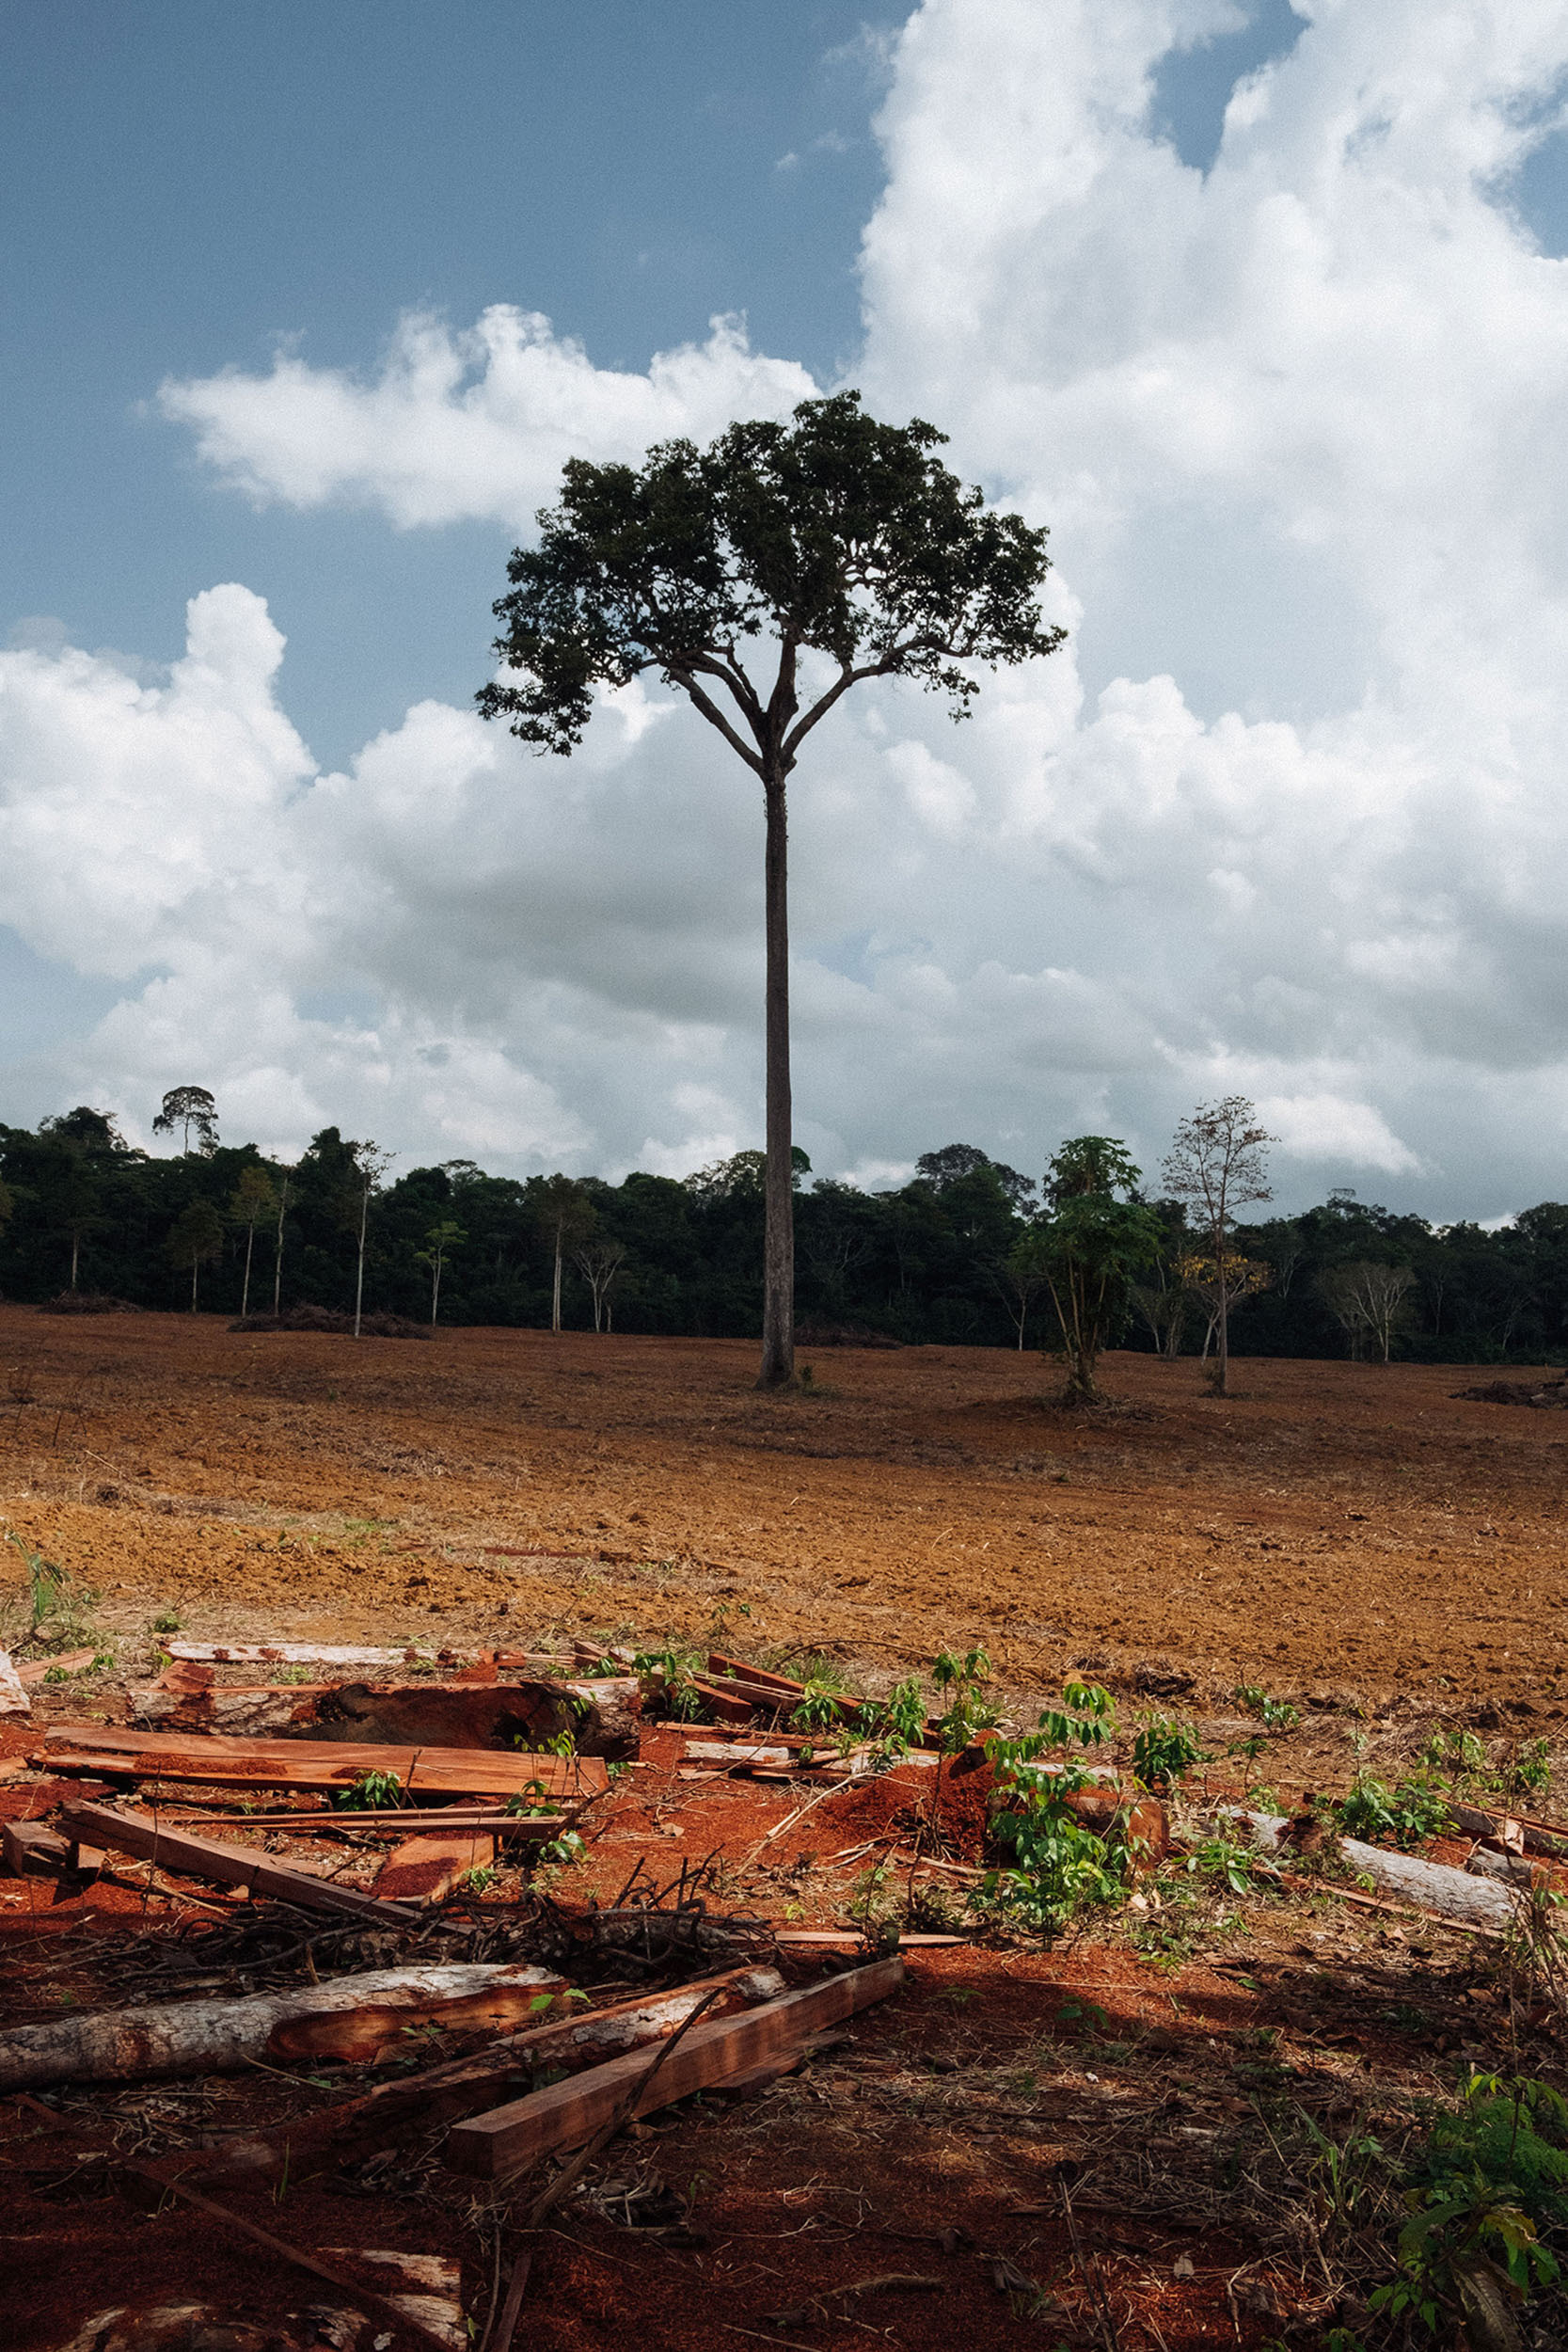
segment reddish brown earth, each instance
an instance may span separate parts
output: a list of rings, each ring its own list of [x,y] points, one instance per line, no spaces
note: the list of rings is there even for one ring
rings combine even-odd
[[[1359,1740],[1380,1772],[1408,1760],[1435,1718],[1479,1724],[1500,1755],[1522,1735],[1560,1736],[1558,1611],[1568,1597],[1561,1511],[1568,1449],[1558,1417],[1452,1401],[1463,1370],[1241,1362],[1232,1400],[1209,1398],[1194,1364],[1112,1358],[1104,1417],[1059,1413],[1038,1358],[942,1348],[816,1357],[817,1394],[759,1397],[748,1345],[484,1331],[411,1342],[230,1333],[204,1318],[138,1316],[67,1322],[0,1309],[0,1525],[70,1572],[91,1624],[118,1639],[120,1672],[35,1694],[37,1720],[126,1713],[125,1673],[147,1671],[152,1619],[176,1615],[191,1636],[519,1644],[571,1630],[641,1640],[706,1635],[758,1660],[789,1646],[834,1653],[853,1680],[879,1691],[942,1648],[987,1643],[1021,1721],[1076,1666],[1111,1682],[1129,1716],[1150,1686],[1180,1686],[1216,1749],[1248,1730],[1230,1692],[1243,1678],[1302,1701],[1307,1722],[1259,1766],[1278,1785],[1344,1786]],[[1449,2083],[1501,2033],[1490,1947],[1321,1897],[1205,1904],[1206,1935],[1164,1946],[1156,1912],[1047,1952],[1016,1939],[911,1955],[907,1993],[856,2021],[851,2041],[750,2103],[692,2102],[610,2148],[598,2182],[658,2180],[691,2197],[692,2243],[649,2238],[579,2201],[542,2242],[516,2344],[531,2352],[784,2342],[843,2352],[870,2334],[919,2352],[968,2339],[1006,2347],[1104,2343],[1085,2282],[1098,2276],[1124,2346],[1262,2345],[1296,2315],[1334,2316],[1321,2276],[1284,2262],[1231,2201],[1232,2162],[1265,2163],[1259,2099],[1284,2096],[1334,2130]],[[298,2083],[245,2082],[66,2092],[57,2121],[5,2102],[0,2253],[17,2352],[58,2352],[92,2311],[198,2294],[267,2321],[325,2293],[176,2207],[148,2216],[116,2194],[105,2156],[178,2151],[202,2124],[297,2113]],[[916,1774],[837,1793],[765,1846],[803,1793],[785,1785],[680,1778],[678,1741],[659,1732],[595,1814],[588,1861],[558,1881],[561,1899],[610,1899],[639,1862],[662,1884],[702,1868],[710,1908],[806,1926],[846,1921],[866,1866],[905,1848],[927,1797]],[[4,2024],[127,1997],[105,1956],[120,1934],[190,1934],[236,1915],[219,1890],[71,1892],[0,1878]],[[483,2328],[491,2283],[492,2209],[412,2150],[398,2182],[298,2182],[285,2195],[221,2194],[298,2247],[384,2246],[462,2256],[466,2308]],[[68,1790],[25,1772],[0,1781],[0,1812],[41,1820]],[[912,2270],[939,2287],[807,2309],[849,2281]],[[1048,2299],[1036,2316],[994,2284],[983,2256],[1005,2255]],[[956,1789],[942,1816],[950,1854],[976,1851],[980,1830]],[[0,1549],[0,1597],[20,1629],[24,1549]],[[12,1726],[0,1751],[20,1757],[38,1734]],[[796,1981],[833,1963],[796,1954]],[[504,1871],[488,1900],[523,1891]]]

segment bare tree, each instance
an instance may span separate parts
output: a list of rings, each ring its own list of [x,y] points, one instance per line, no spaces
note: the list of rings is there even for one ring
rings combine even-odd
[[[589,1286],[593,1302],[594,1332],[612,1328],[610,1294],[618,1277],[626,1254],[625,1245],[601,1238],[585,1245],[575,1251],[574,1261]]]
[[[436,1326],[440,1284],[446,1258],[453,1248],[460,1247],[467,1238],[467,1230],[454,1220],[445,1219],[427,1230],[425,1249],[415,1252],[416,1261],[429,1268],[432,1276],[432,1308],[430,1321],[433,1329]]]
[[[201,1264],[218,1257],[223,1244],[223,1226],[221,1217],[212,1203],[203,1200],[190,1203],[176,1221],[165,1245],[169,1261],[181,1271],[188,1267],[191,1275],[190,1312],[197,1312],[198,1270]]]
[[[1257,1106],[1245,1096],[1230,1095],[1212,1104],[1201,1104],[1179,1127],[1162,1173],[1170,1195],[1193,1210],[1206,1232],[1217,1284],[1216,1364],[1210,1380],[1217,1395],[1227,1393],[1229,1284],[1227,1261],[1234,1258],[1228,1241],[1235,1210],[1243,1203],[1270,1199],[1265,1147],[1275,1139],[1258,1121]]]
[[[269,1217],[278,1204],[276,1189],[264,1168],[252,1165],[243,1169],[229,1207],[229,1216],[233,1222],[246,1231],[246,1240],[242,1294],[241,1319],[247,1317],[255,1227],[264,1217]]]
[[[1150,1282],[1131,1285],[1129,1297],[1152,1336],[1158,1355],[1164,1360],[1175,1360],[1180,1354],[1187,1318],[1190,1292],[1180,1261],[1163,1257],[1155,1263]]]
[[[1026,1238],[1002,1263],[988,1269],[993,1285],[1002,1298],[1015,1329],[1019,1353],[1024,1349],[1027,1316],[1036,1300],[1050,1288],[1044,1269],[1030,1260]]]
[[[1371,1262],[1347,1262],[1326,1268],[1319,1279],[1319,1291],[1349,1340],[1353,1359],[1359,1359],[1363,1343],[1369,1341],[1379,1349],[1383,1363],[1389,1362],[1393,1337],[1409,1320],[1408,1295],[1417,1280],[1412,1267]]]
[[[559,1333],[562,1327],[562,1286],[563,1261],[567,1251],[588,1240],[595,1218],[592,1201],[580,1184],[558,1172],[531,1185],[534,1221],[539,1232],[553,1252],[552,1332]]]
[[[372,1196],[380,1189],[382,1180],[395,1154],[381,1150],[372,1139],[351,1145],[356,1170],[352,1198],[356,1201],[357,1248],[355,1317],[353,1337],[361,1336],[363,1277],[369,1209]]]
[[[281,1178],[278,1191],[275,1246],[275,1277],[273,1312],[276,1320],[280,1312],[280,1292],[281,1269],[284,1237],[284,1224],[289,1190],[289,1175],[286,1171]]]

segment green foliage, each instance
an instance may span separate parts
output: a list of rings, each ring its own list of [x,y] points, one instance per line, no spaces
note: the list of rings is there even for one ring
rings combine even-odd
[[[182,1621],[177,1611],[171,1606],[166,1606],[150,1622],[152,1631],[166,1635],[180,1631]]]
[[[638,1650],[633,1657],[632,1669],[639,1676],[657,1679],[660,1684],[659,1699],[663,1714],[672,1721],[689,1722],[700,1720],[705,1703],[693,1678],[693,1667],[698,1661],[698,1654],[671,1645],[659,1650]]]
[[[1135,1198],[1142,1174],[1119,1140],[1092,1135],[1067,1141],[1050,1162],[1046,1178],[1047,1211],[1019,1244],[1006,1262],[1016,1285],[1033,1277],[1044,1279],[1050,1292],[1068,1364],[1067,1399],[1085,1403],[1097,1400],[1096,1374],[1099,1357],[1126,1321],[1133,1277],[1158,1256],[1164,1235],[1158,1218]]]
[[[1185,1857],[1184,1867],[1190,1876],[1217,1881],[1233,1895],[1240,1896],[1252,1890],[1255,1875],[1261,1864],[1257,1851],[1222,1833],[1215,1833],[1194,1843]]]
[[[1093,1750],[1114,1738],[1115,1701],[1102,1687],[1070,1680],[1064,1685],[1062,1707],[1042,1711],[1037,1733],[990,1743],[990,1756],[1002,1805],[992,1820],[993,1836],[1010,1857],[1006,1866],[988,1875],[983,1892],[1006,1913],[1053,1940],[1081,1912],[1113,1903],[1124,1893],[1132,1859],[1123,1836],[1101,1837],[1077,1820],[1069,1800],[1087,1784],[1087,1772],[1069,1752]],[[1069,1750],[1069,1761],[1053,1768],[1039,1762],[1042,1754]]]
[[[1141,1724],[1134,1738],[1132,1755],[1133,1772],[1141,1786],[1153,1793],[1164,1793],[1184,1779],[1195,1764],[1204,1759],[1202,1744],[1192,1727],[1175,1719],[1153,1716]]]
[[[1371,1843],[1391,1843],[1406,1850],[1425,1843],[1442,1833],[1449,1821],[1448,1792],[1442,1784],[1427,1778],[1401,1781],[1392,1787],[1362,1772],[1335,1809],[1338,1829],[1345,1835]]]
[[[342,1810],[397,1809],[403,1806],[406,1801],[403,1784],[399,1775],[391,1772],[370,1770],[360,1773],[351,1785],[337,1792],[336,1802]]]
[[[1300,1710],[1292,1704],[1273,1698],[1259,1684],[1243,1684],[1236,1688],[1233,1694],[1238,1703],[1261,1720],[1267,1732],[1277,1734],[1287,1733],[1298,1727],[1302,1720]]]
[[[568,1829],[540,1846],[538,1856],[540,1863],[565,1867],[574,1866],[583,1861],[587,1851],[585,1839],[578,1831]]]
[[[25,1573],[25,1595],[19,1630],[10,1636],[8,1645],[45,1653],[82,1646],[100,1638],[92,1621],[92,1612],[100,1597],[99,1590],[79,1584],[70,1570],[45,1558],[12,1530],[7,1530],[7,1542],[22,1555]]]
[[[1549,1793],[1552,1776],[1547,1742],[1544,1737],[1538,1737],[1524,1745],[1511,1760],[1507,1771],[1506,1787],[1508,1795],[1543,1799]]]
[[[868,1700],[862,1703],[855,1716],[855,1726],[861,1736],[878,1741],[883,1756],[890,1762],[924,1740],[927,1712],[924,1692],[917,1678],[910,1677],[896,1684],[884,1701]]]
[[[465,1873],[457,1882],[457,1891],[471,1896],[482,1896],[496,1883],[498,1872],[494,1867],[483,1865],[476,1865]]]
[[[1527,2301],[1537,2289],[1558,2282],[1561,2266],[1544,2238],[1561,2235],[1568,2219],[1568,2105],[1557,2091],[1537,2081],[1476,2074],[1457,2108],[1434,2114],[1424,2143],[1405,2170],[1405,2201],[1409,2217],[1398,2234],[1396,2276],[1369,2297],[1370,2309],[1392,2319],[1418,2323],[1433,2333]]]
[[[485,717],[508,716],[514,732],[543,749],[567,753],[583,739],[595,686],[622,687],[650,669],[686,690],[705,717],[724,707],[765,746],[768,688],[742,683],[736,649],[766,635],[779,642],[791,685],[800,650],[826,655],[845,686],[861,676],[902,675],[946,692],[960,713],[977,690],[970,661],[1014,662],[1053,651],[1064,632],[1043,622],[1037,596],[1047,567],[1044,532],[989,509],[933,456],[944,437],[919,421],[900,429],[876,422],[852,392],[800,404],[790,425],[761,421],[734,424],[705,453],[684,439],[652,449],[643,469],[568,460],[559,505],[542,516],[536,545],[515,550],[507,568],[512,589],[494,608],[506,628],[495,651],[523,684],[489,683],[476,697]],[[828,696],[823,695],[779,742],[786,769]]]
[[[943,1754],[958,1754],[967,1747],[979,1730],[990,1728],[998,1719],[996,1710],[984,1699],[983,1692],[991,1677],[991,1662],[984,1646],[976,1645],[960,1657],[943,1649],[932,1664],[931,1678],[947,1703],[938,1719],[939,1742]]]

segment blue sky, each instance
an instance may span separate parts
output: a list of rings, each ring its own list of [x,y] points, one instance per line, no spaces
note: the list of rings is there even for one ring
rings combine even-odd
[[[1558,0],[930,0],[916,12],[817,5],[208,5],[77,0],[8,12],[0,58],[1,643],[16,649],[0,763],[13,877],[0,906],[0,1068],[12,1118],[111,1095],[145,1128],[148,1094],[202,1070],[278,1149],[325,1117],[386,1132],[408,1155],[672,1167],[752,1138],[756,1078],[748,817],[735,819],[735,930],[687,907],[679,878],[640,899],[650,859],[624,818],[622,766],[665,827],[685,791],[714,795],[703,855],[729,857],[732,780],[659,709],[572,771],[479,771],[464,714],[485,668],[490,604],[554,442],[468,336],[493,305],[542,313],[583,348],[583,437],[593,451],[653,363],[738,314],[775,403],[849,379],[889,415],[934,414],[963,469],[1052,524],[1073,648],[1022,718],[952,735],[910,700],[879,706],[827,745],[885,831],[799,808],[802,1098],[816,1158],[879,1182],[952,1129],[1032,1166],[1066,1126],[1116,1120],[1150,1154],[1192,1095],[1235,1082],[1274,1102],[1298,1192],[1342,1181],[1489,1215],[1552,1187],[1566,1132],[1554,918],[1518,880],[1552,857],[1534,824],[1560,739],[1535,691],[1554,658],[1557,569],[1528,538],[1557,510],[1556,262],[1568,241],[1560,107],[1568,34]],[[215,614],[225,714],[171,682],[192,599],[224,582],[251,598]],[[399,320],[442,321],[462,385],[410,392]],[[1442,608],[1465,483],[1496,493],[1470,532],[1481,598]],[[690,413],[701,423],[764,380],[717,352]],[[419,484],[397,421],[473,442]],[[1475,741],[1431,716],[1464,641]],[[1314,791],[1326,818],[1308,923],[1296,828]],[[575,811],[570,862],[543,878],[538,840],[564,794]],[[1391,420],[1414,416],[1409,480],[1384,516]],[[524,486],[483,496],[479,423]],[[133,919],[115,894],[136,864],[154,919]],[[97,904],[88,852],[126,833]],[[1143,783],[1104,782],[1133,731]],[[427,1078],[461,1067],[472,1115]],[[1408,333],[1368,330],[1410,301]]]

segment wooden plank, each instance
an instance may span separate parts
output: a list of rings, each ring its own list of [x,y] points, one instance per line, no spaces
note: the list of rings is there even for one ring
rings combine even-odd
[[[18,1678],[24,1687],[32,1687],[45,1683],[50,1674],[55,1671],[63,1677],[75,1676],[90,1666],[97,1653],[90,1649],[84,1649],[62,1655],[25,1661],[16,1668]]]
[[[606,1766],[600,1759],[521,1752],[391,1746],[295,1740],[252,1740],[151,1733],[118,1726],[69,1723],[52,1726],[35,1760],[51,1769],[73,1769],[221,1785],[346,1788],[369,1772],[393,1776],[406,1794],[436,1793],[508,1798],[539,1785],[548,1798],[602,1793],[610,1785]]]
[[[37,1863],[52,1870],[69,1867],[70,1851],[68,1842],[37,1821],[6,1820],[0,1827],[6,1868],[13,1875],[24,1875],[30,1864]]]
[[[802,1682],[779,1675],[715,1651],[707,1657],[707,1669],[711,1676],[730,1677],[767,1687],[798,1699],[804,1695],[805,1686]]]
[[[693,2026],[638,2096],[640,2079],[647,2076],[647,2058],[636,2052],[454,2126],[447,2140],[446,2162],[454,2170],[481,2178],[504,2178],[554,2150],[581,2145],[626,2106],[627,2118],[656,2109],[762,2065],[811,2033],[837,2023],[896,1991],[904,1983],[904,1964],[895,1957],[844,1973],[743,2013]]]
[[[447,1897],[470,1872],[494,1866],[496,1848],[494,1837],[478,1831],[450,1829],[436,1835],[417,1836],[404,1840],[386,1858],[376,1878],[374,1890],[377,1899],[430,1904]]]
[[[252,1899],[272,1898],[315,1910],[343,1912],[384,1924],[416,1924],[420,1915],[414,1905],[388,1901],[288,1867],[255,1850],[215,1842],[168,1827],[149,1817],[135,1817],[105,1805],[83,1804],[65,1807],[62,1818],[71,1836],[148,1860],[163,1869],[242,1888]]]

